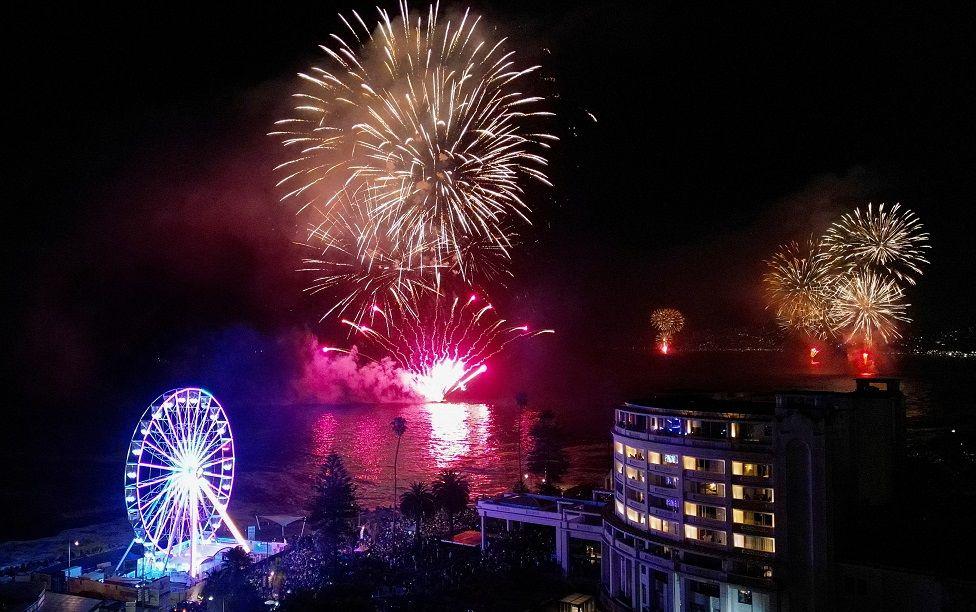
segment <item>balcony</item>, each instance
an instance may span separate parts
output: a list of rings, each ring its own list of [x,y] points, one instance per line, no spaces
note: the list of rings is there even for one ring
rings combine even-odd
[[[694,496],[712,500],[721,500],[726,498],[726,488],[725,483],[710,481],[687,480],[685,483],[685,493]]]

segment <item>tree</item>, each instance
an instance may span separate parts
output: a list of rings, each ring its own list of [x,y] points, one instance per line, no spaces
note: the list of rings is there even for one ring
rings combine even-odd
[[[415,537],[419,541],[423,519],[433,514],[437,506],[434,496],[428,487],[424,483],[418,482],[414,482],[410,487],[402,496],[400,500],[400,511],[404,514],[414,519],[415,525]]]
[[[204,596],[220,602],[220,607],[224,609],[241,610],[256,610],[261,609],[262,603],[257,589],[250,579],[253,566],[253,558],[242,547],[238,546],[223,553],[223,561],[219,569],[208,576],[204,590]]]
[[[533,447],[527,456],[529,470],[536,474],[542,475],[544,482],[548,484],[554,484],[559,482],[568,470],[569,462],[564,449],[565,442],[562,430],[556,421],[555,416],[550,410],[542,411],[530,430],[530,435],[533,440]]]
[[[450,534],[453,535],[455,517],[467,507],[470,497],[470,485],[467,479],[456,471],[445,470],[437,477],[432,486],[432,492],[439,508],[447,514]]]
[[[354,541],[355,531],[354,522],[360,511],[357,499],[357,489],[340,456],[334,452],[328,455],[322,467],[319,479],[315,486],[315,493],[311,505],[308,525],[317,532],[319,542],[334,556],[339,550],[348,546]]]
[[[407,428],[406,421],[403,417],[397,416],[392,420],[391,425],[392,430],[397,439],[394,463],[393,494],[393,507],[396,508],[398,499],[397,484],[397,479],[398,457],[401,440]]]

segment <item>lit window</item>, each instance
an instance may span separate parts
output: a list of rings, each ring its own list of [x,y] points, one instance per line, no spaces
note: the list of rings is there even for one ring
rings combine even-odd
[[[749,501],[758,501],[770,503],[774,501],[774,491],[772,488],[744,486],[740,485],[733,485],[733,498]]]
[[[670,489],[676,489],[678,484],[678,477],[664,475],[651,472],[648,477],[649,478],[649,482],[652,486]]]
[[[725,497],[725,486],[723,483],[711,482],[707,482],[689,481],[687,487],[687,491],[694,494],[718,497]]]
[[[625,447],[626,456],[631,459],[643,460],[644,456],[643,451],[640,449],[628,446]]]
[[[682,435],[684,426],[681,418],[673,417],[650,417],[649,427],[652,432],[661,435]]]
[[[683,456],[683,465],[684,469],[702,472],[715,473],[725,473],[725,464],[724,460],[698,458],[689,456]]]
[[[626,514],[625,513],[624,506],[622,502],[618,500],[615,501],[615,506],[616,514],[622,517]]]
[[[623,466],[622,462],[615,460],[614,465],[616,473],[621,474],[623,473]]]
[[[735,533],[733,536],[733,543],[735,547],[772,553],[775,552],[775,539],[770,537],[758,536]]]
[[[663,463],[666,465],[677,465],[679,460],[677,454],[665,454]]]
[[[727,423],[720,421],[707,421],[695,419],[691,419],[686,422],[686,435],[696,437],[711,439],[724,439],[727,434]]]
[[[713,520],[726,521],[726,508],[701,504],[697,504],[690,502],[684,502],[684,510],[686,515]]]
[[[733,522],[741,524],[774,528],[774,514],[770,513],[747,510],[733,509]]]
[[[648,451],[647,456],[648,454],[648,459],[649,463],[656,464],[661,464],[661,457],[660,453],[652,451]]]
[[[619,455],[623,455],[624,451],[624,449],[623,451],[624,445],[622,443],[618,442],[614,442],[614,452]]]
[[[726,545],[726,533],[723,531],[699,527],[691,525],[685,525],[685,538],[711,544]]]
[[[631,508],[626,508],[626,516],[628,520],[632,523],[642,526],[646,525],[647,518],[646,514],[637,511]]]
[[[732,471],[733,475],[753,477],[760,477],[767,478],[771,476],[772,468],[769,464],[748,463],[736,461],[732,461]]]
[[[625,470],[627,478],[641,483],[645,482],[645,474],[644,470],[643,470],[629,466],[626,466]]]

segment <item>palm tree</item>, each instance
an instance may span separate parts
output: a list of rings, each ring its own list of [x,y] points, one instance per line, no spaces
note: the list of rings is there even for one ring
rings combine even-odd
[[[517,472],[516,489],[524,489],[524,482],[521,459],[522,452],[521,447],[521,427],[523,412],[528,403],[528,396],[526,392],[521,391],[516,394],[515,400],[518,407],[516,419],[517,453]]]
[[[527,466],[529,471],[543,476],[543,483],[558,484],[569,468],[569,462],[565,449],[565,442],[562,430],[553,412],[547,410],[540,413],[536,421],[532,426],[529,433],[534,443],[527,456]]]
[[[432,492],[439,508],[443,509],[447,513],[450,535],[453,535],[455,517],[467,507],[470,497],[470,485],[467,479],[456,471],[445,470],[437,477],[432,486]]]
[[[397,471],[399,450],[402,437],[407,428],[406,421],[402,416],[396,416],[391,423],[391,428],[397,439],[394,463],[394,494],[393,498],[394,502],[393,506],[396,508],[398,499],[397,490]]]
[[[400,500],[400,512],[413,518],[415,523],[415,538],[419,541],[423,519],[433,514],[436,508],[436,503],[435,498],[426,484],[419,482],[415,482],[410,487],[402,496]]]

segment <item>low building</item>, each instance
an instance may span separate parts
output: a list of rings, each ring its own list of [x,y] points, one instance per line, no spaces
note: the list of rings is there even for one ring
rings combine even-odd
[[[74,578],[68,578],[67,583],[68,593],[78,595],[122,602],[133,602],[148,608],[167,608],[176,602],[171,601],[171,584],[168,576],[160,577],[152,580],[119,576],[104,578],[100,578],[93,576],[81,576]]]
[[[586,571],[587,567],[596,565],[599,561],[599,549],[602,533],[604,502],[572,499],[525,493],[510,493],[477,502],[477,509],[481,519],[481,545],[483,549],[487,546],[493,522],[509,530],[513,523],[524,523],[552,528],[555,541],[555,558],[565,573],[575,569]]]

